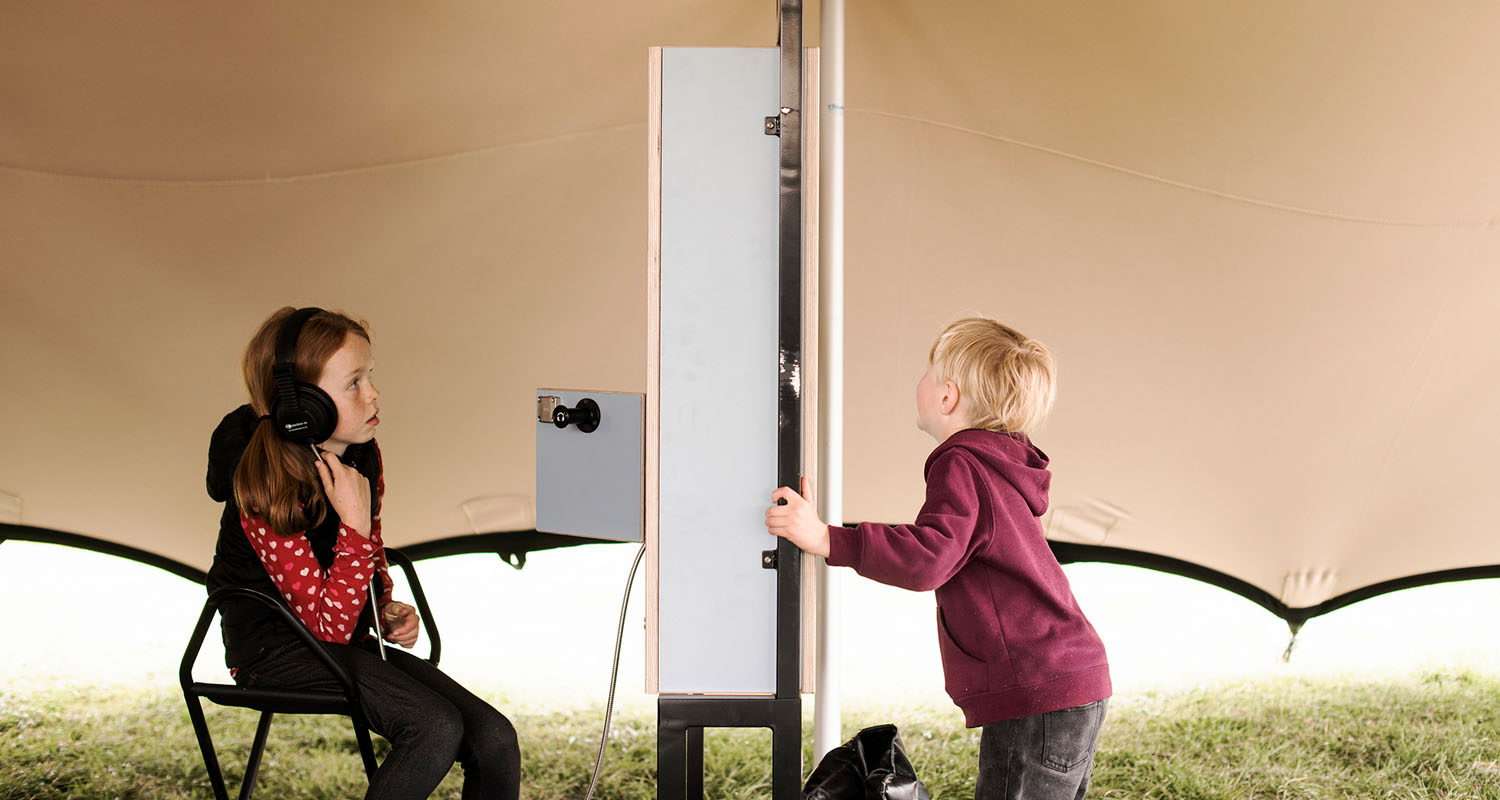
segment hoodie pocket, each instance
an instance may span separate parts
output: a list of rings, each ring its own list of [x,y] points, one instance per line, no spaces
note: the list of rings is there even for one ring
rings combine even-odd
[[[940,605],[937,609],[937,622],[939,645],[945,679],[945,690],[956,701],[963,697],[988,691],[988,671],[985,662],[971,654],[959,645],[951,634],[942,609]]]

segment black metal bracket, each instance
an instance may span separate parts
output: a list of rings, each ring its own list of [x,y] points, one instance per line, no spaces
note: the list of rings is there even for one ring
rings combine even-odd
[[[762,568],[772,570],[777,569],[778,558],[776,550],[767,550],[762,552]]]
[[[781,132],[781,122],[779,116],[769,116],[765,118],[765,127],[764,131],[766,135],[779,136]]]
[[[802,108],[804,87],[803,16],[801,0],[780,0],[780,60],[778,254],[778,409],[779,413],[777,486],[799,487],[802,465],[803,275]],[[800,698],[801,671],[801,550],[784,538],[777,544],[776,697],[782,699]]]

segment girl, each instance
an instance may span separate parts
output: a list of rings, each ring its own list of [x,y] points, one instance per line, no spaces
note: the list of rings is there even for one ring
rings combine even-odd
[[[380,450],[375,441],[380,394],[371,381],[373,361],[367,326],[339,313],[286,307],[266,319],[244,353],[243,374],[251,402],[226,415],[211,437],[207,478],[209,495],[225,505],[207,589],[241,585],[279,596],[359,685],[363,708],[373,729],[391,742],[391,749],[371,781],[366,798],[426,798],[457,761],[464,767],[463,799],[518,798],[521,759],[515,729],[504,716],[426,661],[394,648],[379,651],[372,625],[378,610],[385,639],[408,649],[417,641],[420,621],[413,607],[393,600],[382,545],[380,512],[384,491]],[[269,609],[252,602],[223,604],[222,625],[227,664],[240,686],[338,688],[332,676]]]

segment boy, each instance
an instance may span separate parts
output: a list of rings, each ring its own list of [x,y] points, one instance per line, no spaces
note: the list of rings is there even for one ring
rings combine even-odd
[[[993,320],[974,317],[953,322],[938,336],[916,390],[917,426],[940,443],[925,462],[926,500],[913,525],[862,523],[854,528],[824,525],[812,505],[805,479],[801,496],[785,486],[776,490],[765,520],[769,530],[835,566],[848,566],[867,578],[915,591],[935,590],[938,636],[947,692],[962,710],[968,727],[983,726],[975,798],[979,800],[1077,800],[1086,794],[1099,730],[1112,689],[1102,642],[1080,610],[1062,570],[1046,542],[1038,519],[1048,505],[1048,458],[1026,435],[1048,414],[1055,395],[1055,368],[1046,347]]]

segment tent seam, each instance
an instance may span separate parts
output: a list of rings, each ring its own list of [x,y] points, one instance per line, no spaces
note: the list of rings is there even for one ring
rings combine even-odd
[[[494,145],[442,154],[317,172],[253,178],[181,179],[115,176],[57,171],[0,163],[0,171],[37,175],[58,179],[89,183],[144,186],[168,188],[215,188],[287,184],[323,180],[440,163],[527,147],[644,127],[645,122],[631,123],[564,133],[552,136]]]
[[[850,107],[846,113],[864,114],[928,125],[1036,151],[1169,186],[1255,206],[1337,221],[1396,227],[1439,228],[1476,228],[1495,227],[1495,217],[1455,221],[1423,220],[1370,217],[1299,206],[1237,194],[1149,173],[1025,140],[936,120],[884,111]]]

